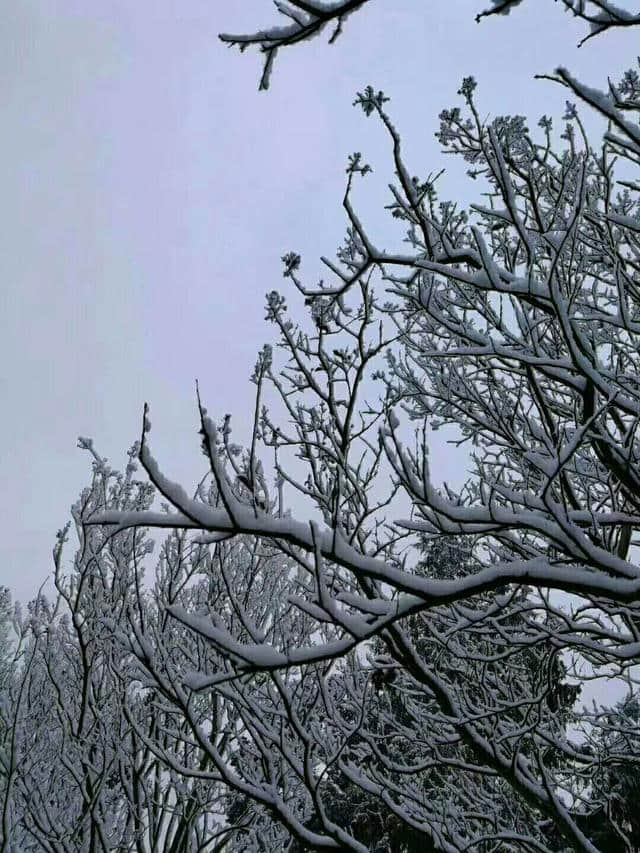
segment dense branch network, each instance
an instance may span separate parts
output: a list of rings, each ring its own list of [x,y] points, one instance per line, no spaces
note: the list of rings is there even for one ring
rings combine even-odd
[[[412,177],[382,92],[369,87],[355,99],[366,115],[377,116],[390,140],[395,174],[389,210],[406,229],[406,253],[378,249],[355,210],[355,182],[371,170],[358,153],[349,158],[344,206],[349,228],[336,262],[326,260],[333,282],[305,285],[297,253],[284,255],[284,273],[307,304],[307,323],[290,320],[286,299],[275,290],[267,295],[267,320],[276,327],[283,363],[265,346],[253,373],[256,397],[252,439],[245,449],[233,442],[230,417],[215,422],[199,402],[201,440],[213,491],[192,497],[162,474],[149,449],[149,419],[145,412],[139,459],[171,512],[104,510],[84,520],[116,533],[145,526],[185,531],[195,546],[220,556],[236,539],[251,541],[284,560],[277,616],[267,630],[256,623],[238,580],[224,580],[226,605],[208,603],[202,611],[170,604],[167,616],[219,655],[219,665],[168,668],[163,636],[140,629],[132,651],[185,722],[215,770],[207,771],[268,812],[301,843],[321,849],[367,850],[356,831],[333,819],[332,786],[348,784],[441,850],[457,851],[510,838],[514,849],[556,850],[566,840],[579,850],[594,851],[592,818],[607,813],[614,833],[627,838],[631,817],[612,808],[612,794],[600,789],[598,805],[583,806],[599,772],[598,732],[609,727],[604,710],[571,710],[571,699],[587,681],[615,675],[633,687],[640,650],[640,571],[633,557],[640,515],[639,372],[640,254],[637,185],[616,183],[615,158],[640,164],[640,131],[630,117],[637,108],[640,76],[633,69],[607,93],[598,93],[559,68],[554,79],[610,120],[601,148],[591,146],[575,106],[568,103],[561,151],[554,148],[552,119],[542,117],[537,140],[520,116],[481,120],[472,77],[462,81],[462,104],[440,114],[441,145],[468,162],[470,177],[484,184],[486,202],[464,211],[437,197],[436,176]],[[222,695],[246,728],[233,761],[210,746],[191,710],[193,695]],[[461,491],[433,484],[428,450],[430,431],[455,427],[457,444],[471,446],[471,477]],[[464,556],[439,569],[433,543],[459,542]],[[293,495],[315,509],[310,522],[296,521],[288,508]],[[396,672],[381,707],[372,679]],[[263,403],[268,390],[281,400],[282,414],[275,418]],[[566,736],[566,713],[583,738],[580,746]],[[414,746],[400,762],[397,751],[400,741]],[[423,794],[438,787],[447,793],[444,799]],[[490,825],[480,815],[504,815]],[[276,488],[269,488],[268,454]]]
[[[57,535],[53,601],[41,595],[12,617],[18,642],[0,705],[2,851],[145,851],[258,850],[441,851],[632,852],[640,841],[638,816],[640,604],[637,528],[640,524],[640,185],[631,176],[640,164],[640,76],[635,68],[600,93],[560,67],[550,78],[608,121],[602,145],[588,140],[576,104],[568,102],[559,143],[549,116],[532,132],[521,115],[482,119],[473,78],[462,80],[460,105],[441,112],[438,138],[445,150],[463,159],[484,200],[463,210],[438,195],[439,174],[413,175],[383,92],[367,86],[354,104],[378,121],[389,142],[394,174],[388,209],[403,231],[404,251],[380,249],[357,211],[357,184],[372,171],[359,152],[349,157],[343,206],[348,231],[334,261],[326,258],[327,281],[307,283],[299,254],[289,251],[282,260],[292,296],[268,292],[265,317],[275,331],[275,344],[260,351],[251,380],[255,389],[254,417],[245,447],[234,441],[231,416],[211,417],[198,396],[200,439],[207,472],[192,494],[164,475],[151,452],[149,411],[123,474],[112,470],[87,438],[79,443],[93,458],[93,478],[72,511],[79,547],[66,574],[62,557],[69,526]],[[341,22],[362,3],[291,2],[275,4],[290,24],[229,42],[259,45],[266,55],[265,85],[277,50]],[[469,477],[459,490],[442,483],[430,447],[436,430],[444,430],[459,453],[468,448]],[[606,1],[563,3],[591,25],[591,33],[638,22]],[[618,703],[576,707],[581,691],[600,680],[625,689]],[[519,2],[498,0],[486,14],[507,13]],[[134,478],[139,459],[148,480]]]

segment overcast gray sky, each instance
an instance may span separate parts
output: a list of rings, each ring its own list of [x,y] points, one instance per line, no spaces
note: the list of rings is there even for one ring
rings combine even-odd
[[[273,333],[263,320],[265,291],[285,287],[279,258],[289,248],[301,252],[311,279],[320,268],[316,257],[334,252],[345,228],[340,206],[347,153],[360,150],[377,171],[357,192],[359,210],[381,241],[395,226],[382,209],[387,200],[384,177],[390,172],[388,142],[379,127],[351,107],[355,91],[370,83],[392,95],[391,112],[404,138],[412,172],[423,174],[446,165],[453,168],[440,186],[446,196],[469,200],[475,190],[434,141],[440,109],[453,105],[462,76],[473,73],[479,82],[478,101],[487,113],[562,116],[565,94],[557,87],[531,78],[562,63],[593,85],[601,86],[633,62],[638,48],[630,34],[609,36],[575,48],[583,29],[549,0],[532,0],[508,17],[474,24],[474,16],[489,0],[375,0],[348,21],[343,37],[331,48],[323,39],[282,53],[268,93],[258,93],[259,57],[228,50],[216,40],[218,31],[244,31],[275,20],[269,0],[24,0],[3,4],[0,34],[0,355],[0,555],[2,579],[20,599],[30,598],[51,569],[51,544],[91,471],[87,454],[75,448],[77,435],[93,436],[98,450],[120,468],[129,445],[138,438],[143,401],[151,403],[154,454],[169,474],[190,484],[201,472],[194,389],[196,377],[212,416],[233,412],[239,425],[248,423],[252,388],[247,381],[258,349]],[[459,476],[465,465],[453,451],[439,457],[434,479]]]

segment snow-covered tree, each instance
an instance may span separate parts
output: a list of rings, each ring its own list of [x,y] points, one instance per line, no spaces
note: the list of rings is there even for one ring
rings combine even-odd
[[[6,712],[10,720],[13,773],[5,836],[6,849],[29,850],[91,850],[134,849],[131,808],[118,777],[129,728],[122,712],[119,685],[114,675],[114,664],[123,657],[108,623],[121,618],[129,588],[134,579],[133,562],[141,557],[141,532],[110,538],[107,555],[103,554],[104,532],[82,526],[79,518],[93,507],[104,507],[108,494],[112,505],[132,509],[148,507],[151,491],[147,483],[134,484],[131,478],[135,466],[132,461],[125,475],[118,478],[95,453],[93,480],[72,510],[80,543],[69,576],[62,571],[63,550],[70,526],[59,532],[54,554],[56,595],[51,602],[41,592],[16,619],[22,648],[21,664],[15,673]],[[129,753],[126,764],[134,765],[134,755]]]
[[[603,93],[587,87],[562,67],[550,79],[608,120],[603,140],[588,138],[575,103],[568,102],[560,138],[546,115],[533,132],[522,115],[484,119],[473,77],[462,80],[459,104],[441,113],[439,139],[445,149],[466,162],[483,201],[466,210],[439,196],[436,175],[413,176],[383,93],[370,86],[356,96],[356,106],[377,119],[389,139],[395,177],[388,208],[405,236],[404,250],[379,248],[356,209],[356,183],[371,171],[359,152],[349,157],[344,205],[348,231],[335,261],[325,260],[330,279],[309,285],[295,251],[282,257],[292,296],[270,291],[265,315],[276,331],[276,348],[264,347],[254,368],[255,418],[246,450],[233,441],[230,416],[212,419],[199,401],[200,431],[212,486],[190,495],[162,473],[151,453],[146,410],[139,458],[166,509],[108,506],[81,518],[106,541],[145,528],[170,529],[151,619],[141,606],[109,624],[151,692],[148,735],[137,721],[131,730],[176,778],[201,781],[207,790],[230,791],[234,830],[224,840],[238,849],[370,849],[356,819],[335,812],[337,779],[357,811],[377,805],[380,815],[439,850],[597,850],[604,832],[632,850],[634,826],[606,772],[637,752],[638,731],[628,711],[572,708],[581,685],[598,678],[634,681],[640,656],[640,574],[633,537],[640,520],[640,209],[635,171],[640,163],[640,74],[633,68]],[[266,78],[277,49],[337,24],[365,3],[277,3],[290,25],[233,43],[259,43],[267,55]],[[428,448],[435,429],[470,448],[470,478],[461,490],[441,484]],[[592,34],[639,21],[605,1],[562,4],[589,23]],[[443,574],[433,543],[464,542],[463,555]],[[488,13],[507,13],[519,0],[497,0]],[[184,796],[198,810],[203,801],[193,793]]]
[[[213,831],[220,821],[215,818],[217,790],[176,774],[168,764],[161,762],[149,743],[158,742],[170,750],[175,745],[170,730],[172,717],[163,711],[158,693],[141,684],[138,660],[130,651],[130,625],[158,621],[157,608],[145,588],[143,565],[154,544],[143,530],[114,535],[107,530],[83,525],[83,518],[106,508],[133,511],[149,507],[154,488],[134,479],[136,447],[132,449],[124,475],[110,468],[85,438],[80,442],[94,457],[92,482],[72,509],[79,545],[68,573],[64,571],[63,547],[69,537],[69,528],[60,531],[54,552],[56,596],[51,603],[42,593],[22,612],[18,607],[14,620],[18,641],[14,649],[15,666],[3,692],[0,767],[2,782],[2,851],[133,851],[145,853],[160,849],[184,853],[200,850],[205,836],[211,852]]]

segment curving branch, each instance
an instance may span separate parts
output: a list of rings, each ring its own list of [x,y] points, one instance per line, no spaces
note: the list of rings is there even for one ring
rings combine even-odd
[[[258,88],[264,90],[268,89],[275,59],[280,49],[311,39],[320,34],[329,26],[334,27],[328,43],[333,44],[341,34],[344,23],[349,15],[365,5],[370,0],[337,0],[337,2],[320,2],[320,0],[275,0],[275,5],[279,13],[290,21],[287,25],[272,27],[249,34],[233,34],[223,33],[219,35],[220,40],[230,46],[239,48],[241,52],[252,46],[256,46],[264,56],[264,64]]]

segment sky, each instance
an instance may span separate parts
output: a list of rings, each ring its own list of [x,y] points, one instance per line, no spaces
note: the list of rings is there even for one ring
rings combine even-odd
[[[354,196],[359,212],[381,246],[400,234],[384,208],[390,171],[389,144],[380,127],[351,106],[356,92],[370,83],[390,95],[389,111],[402,135],[411,172],[422,175],[448,167],[440,186],[444,196],[470,202],[474,189],[463,168],[443,155],[435,138],[440,110],[455,105],[461,78],[472,73],[478,81],[478,103],[487,114],[524,113],[534,124],[543,113],[561,119],[566,94],[559,87],[532,77],[563,64],[588,84],[601,87],[633,63],[638,50],[631,33],[609,35],[576,48],[584,29],[550,0],[529,0],[509,16],[473,22],[488,0],[374,0],[347,21],[343,36],[331,47],[324,37],[280,54],[268,93],[257,91],[261,58],[228,49],[217,40],[218,32],[244,32],[276,21],[276,12],[267,0],[134,0],[24,0],[4,4],[0,40],[0,547],[1,579],[19,600],[28,600],[51,571],[54,536],[90,475],[90,456],[76,447],[77,435],[89,436],[114,467],[124,467],[128,447],[139,437],[143,403],[150,403],[154,454],[167,474],[189,486],[202,475],[194,380],[212,417],[233,413],[238,437],[250,424],[253,386],[248,382],[260,345],[272,340],[272,328],[264,322],[264,294],[276,288],[288,293],[279,258],[289,249],[301,253],[310,283],[320,276],[319,255],[333,255],[345,228],[341,206],[347,154],[359,149],[375,171]],[[445,446],[433,474],[435,480],[464,478],[465,455]]]

